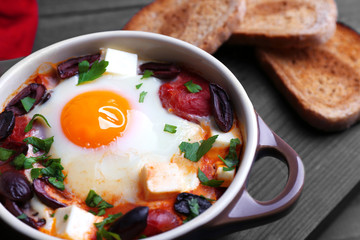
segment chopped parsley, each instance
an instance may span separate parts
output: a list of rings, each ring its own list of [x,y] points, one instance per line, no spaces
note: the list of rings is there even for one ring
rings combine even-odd
[[[6,161],[17,151],[7,149],[0,147],[0,161]]]
[[[154,75],[153,71],[149,70],[145,70],[143,73],[143,77],[142,75],[141,79],[145,79],[150,77]]]
[[[65,220],[63,221],[67,221],[69,216],[67,215],[69,214],[65,214],[63,219]]]
[[[39,114],[35,114],[25,128],[25,130],[23,130],[27,133],[28,132],[32,129],[33,123],[37,117],[38,117],[42,118],[49,127],[51,127],[47,120],[43,115]]]
[[[196,93],[201,91],[202,90],[201,86],[192,82],[192,80],[189,81],[184,84],[184,85],[190,93]]]
[[[98,208],[98,213],[93,215],[97,215],[100,216],[105,214],[105,209],[114,207],[112,205],[108,203],[99,196],[94,190],[90,190],[85,201],[86,205],[90,207],[97,208]],[[92,213],[94,213],[93,210]]]
[[[143,84],[144,83],[139,83],[141,84],[136,85],[136,89],[139,89]]]
[[[145,95],[146,97],[147,92],[144,91],[140,93],[139,102],[139,103],[143,103],[144,101]]]
[[[33,163],[40,161],[41,161],[48,158],[47,156],[43,155],[36,157],[27,157],[22,153],[15,157],[16,158],[12,161],[12,165],[16,167],[15,168],[19,170],[20,169],[29,169],[33,167]]]
[[[90,65],[88,61],[85,60],[85,61],[80,62],[78,66],[79,68],[79,77],[77,85],[83,84],[83,83],[87,82],[92,81],[98,78],[106,71],[106,67],[108,66],[109,62],[103,60],[99,62],[97,59],[92,65],[90,69],[89,68]]]
[[[64,169],[62,165],[61,164],[61,159],[47,159],[49,160],[43,162],[43,164],[44,168],[32,168],[30,173],[31,177],[33,180],[40,177],[40,176],[44,176],[49,177],[48,179],[49,183],[53,185],[55,187],[61,190],[65,189],[64,183],[63,182],[66,177],[63,173],[62,170]],[[43,160],[45,159],[40,159]]]
[[[28,216],[24,213],[20,214],[22,215],[17,216],[18,219],[26,219],[27,217]]]
[[[187,200],[188,204],[189,204],[190,214],[183,222],[184,223],[188,222],[189,221],[198,216],[199,216],[200,212],[199,214],[199,207],[198,200],[195,198],[190,199],[192,200]]]
[[[172,125],[166,124],[165,123],[164,130],[163,131],[171,133],[176,133],[177,127]]]
[[[207,153],[211,148],[213,144],[216,140],[218,136],[219,135],[215,135],[205,140],[200,141],[201,145],[197,142],[193,143],[183,142],[179,145],[180,151],[184,153],[184,157],[190,160],[191,161],[195,162],[199,161],[201,157]]]
[[[64,190],[65,188],[63,181],[61,181],[54,177],[49,177],[51,178],[48,178],[49,183],[51,184],[55,187],[61,190]]]
[[[41,150],[45,151],[45,153],[48,153],[54,140],[54,137],[51,137],[46,139],[42,139],[35,137],[28,137],[23,140],[23,141],[27,143],[27,144],[31,144],[33,147],[33,152],[35,153]]]
[[[119,240],[121,240],[120,236],[118,234],[110,232],[104,229],[105,225],[112,223],[120,217],[122,216],[122,213],[117,213],[119,214],[110,215],[101,222],[97,223],[94,223],[94,224],[98,230],[96,233],[96,236],[97,240],[101,240],[103,239],[110,240],[114,239]]]
[[[26,97],[22,99],[21,98],[21,102],[23,106],[23,107],[27,113],[28,112],[30,111],[30,110],[33,106],[36,100],[36,99],[30,97]]]
[[[237,138],[235,138],[230,140],[230,144],[229,151],[227,155],[224,160],[221,156],[218,156],[220,160],[222,160],[227,167],[223,167],[223,170],[226,171],[232,171],[239,162],[238,157],[236,150],[237,145],[241,144],[240,140]]]
[[[221,180],[217,180],[213,179],[209,180],[205,174],[200,170],[200,167],[198,170],[198,177],[202,185],[213,187],[217,187],[221,186],[221,184],[225,181]]]

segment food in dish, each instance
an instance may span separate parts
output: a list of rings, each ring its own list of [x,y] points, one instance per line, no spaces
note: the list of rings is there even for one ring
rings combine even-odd
[[[11,98],[0,115],[0,136],[2,140],[0,151],[0,191],[1,201],[10,212],[29,225],[51,235],[68,239],[131,239],[163,233],[189,221],[209,208],[222,194],[230,184],[235,174],[242,146],[241,126],[232,110],[231,104],[226,93],[220,86],[210,83],[195,73],[172,63],[163,63],[139,59],[137,54],[113,49],[101,49],[99,53],[72,58],[57,64],[48,64],[51,68],[42,72],[43,65],[26,83],[24,88]]]

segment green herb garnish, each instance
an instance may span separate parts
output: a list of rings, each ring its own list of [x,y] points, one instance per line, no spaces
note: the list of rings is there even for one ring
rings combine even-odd
[[[18,219],[26,219],[27,217],[28,216],[24,213],[20,214],[22,215],[17,216]]]
[[[148,78],[152,76],[153,76],[154,72],[153,74],[153,71],[149,70],[145,70],[143,73],[143,76],[140,78],[143,79]]]
[[[39,114],[35,114],[25,128],[25,132],[27,133],[28,132],[32,129],[33,123],[37,117],[38,117],[42,118],[49,127],[51,127],[47,120],[43,115]]]
[[[47,156],[43,155],[36,157],[27,157],[22,153],[15,157],[16,158],[12,161],[12,165],[14,165],[16,169],[29,169],[33,167],[33,163],[40,161],[41,161],[48,158]]]
[[[225,181],[221,180],[214,180],[216,179],[209,180],[205,174],[200,170],[200,167],[198,170],[198,177],[202,185],[213,187],[217,187],[221,186],[221,184]]]
[[[54,177],[49,177],[51,178],[48,178],[49,183],[50,183],[55,187],[61,190],[64,190],[65,188],[63,181],[59,181],[58,179]]]
[[[199,207],[198,200],[194,198],[190,199],[192,200],[187,200],[188,204],[189,204],[190,214],[183,222],[184,223],[188,222],[189,221],[198,216],[199,216]]]
[[[136,85],[136,89],[139,89],[143,84],[144,83],[139,83],[141,84]]]
[[[23,107],[27,113],[28,112],[30,111],[30,110],[33,106],[36,100],[36,99],[30,97],[26,97],[22,99],[21,98],[21,102],[23,106]]]
[[[219,159],[228,167],[223,167],[223,171],[232,171],[239,162],[238,157],[236,150],[237,145],[241,144],[240,140],[237,138],[235,138],[230,140],[230,144],[229,151],[227,155],[224,160],[220,155],[218,155]]]
[[[107,231],[104,227],[108,224],[112,223],[120,217],[122,216],[122,213],[117,213],[119,214],[110,215],[101,222],[97,223],[94,223],[94,224],[98,230],[96,233],[97,240],[101,240],[103,239],[110,240],[114,239],[119,240],[121,239],[119,235],[118,234]]]
[[[201,145],[197,142],[193,143],[183,142],[179,145],[180,151],[184,153],[184,157],[190,160],[191,161],[195,162],[199,161],[201,157],[207,153],[211,148],[213,144],[216,140],[218,136],[219,135],[214,135],[206,140],[200,141]]]
[[[16,151],[8,149],[7,149],[0,147],[0,161],[7,161]]]
[[[94,215],[96,215],[100,216],[105,214],[105,209],[114,207],[112,205],[108,203],[99,196],[94,190],[90,190],[85,201],[85,202],[89,207],[98,208],[98,213]]]
[[[193,80],[186,82],[184,85],[190,93],[196,93],[202,90],[201,86],[196,84],[191,81]]]
[[[69,216],[67,215],[69,214],[65,214],[63,219],[65,220],[63,221],[67,221]]]
[[[172,125],[166,124],[165,123],[164,130],[163,131],[171,133],[176,133],[176,131],[177,127]]]
[[[92,65],[90,69],[89,68],[89,62],[85,60],[85,61],[80,62],[78,66],[79,66],[79,79],[77,85],[78,85],[82,84],[86,82],[92,81],[98,78],[106,71],[106,67],[108,66],[109,62],[103,60],[99,62],[97,59]]]
[[[146,97],[147,92],[144,91],[140,93],[139,102],[139,103],[143,103],[144,101],[145,95]]]
[[[45,151],[45,153],[48,153],[54,140],[54,137],[51,137],[46,139],[42,139],[35,137],[28,137],[23,140],[23,141],[27,143],[32,145],[33,147],[33,152],[35,153],[41,150]]]

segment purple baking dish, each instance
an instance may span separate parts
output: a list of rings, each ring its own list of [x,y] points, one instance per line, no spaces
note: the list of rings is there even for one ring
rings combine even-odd
[[[58,62],[71,57],[92,53],[102,47],[107,47],[124,50],[136,53],[142,58],[177,63],[189,67],[209,81],[221,85],[229,94],[243,129],[244,145],[241,163],[235,178],[230,186],[220,199],[209,209],[191,221],[167,232],[148,238],[149,239],[189,239],[214,238],[219,235],[262,224],[267,221],[276,219],[290,209],[299,197],[304,183],[304,168],[301,160],[294,150],[272,131],[264,122],[255,111],[243,87],[233,74],[224,65],[211,55],[190,44],[173,38],[157,34],[132,31],[111,31],[91,34],[77,37],[60,42],[40,50],[23,59],[6,72],[0,79],[0,102],[4,105],[10,93],[14,92],[36,69],[42,62]],[[288,180],[284,189],[274,200],[263,202],[257,201],[251,197],[246,188],[246,181],[254,161],[264,156],[270,156],[285,162],[288,167]],[[59,239],[40,232],[24,224],[11,214],[0,203],[0,216],[2,220],[19,232],[34,239]]]

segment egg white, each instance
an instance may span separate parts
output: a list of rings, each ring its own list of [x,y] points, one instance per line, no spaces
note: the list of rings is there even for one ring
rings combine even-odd
[[[92,82],[76,86],[79,77],[75,76],[63,81],[55,88],[50,99],[42,105],[37,107],[33,112],[45,115],[52,128],[46,128],[45,137],[55,136],[50,153],[55,158],[61,158],[67,177],[65,181],[67,189],[80,198],[85,199],[90,189],[94,190],[107,201],[115,205],[123,201],[135,202],[139,200],[139,173],[143,165],[148,162],[155,161],[170,162],[174,154],[178,160],[180,154],[178,147],[182,141],[198,141],[204,138],[205,133],[200,126],[178,117],[164,109],[159,98],[158,93],[161,81],[153,77],[140,80],[141,76],[124,77],[117,75],[106,74]],[[60,118],[63,107],[74,97],[82,93],[93,90],[109,90],[117,93],[127,99],[131,105],[131,109],[128,113],[128,123],[124,135],[108,145],[93,149],[82,148],[69,141],[62,131]],[[181,160],[176,162],[185,175],[184,180],[186,185],[191,189],[197,188],[199,182],[196,175],[197,164],[181,164]],[[173,134],[163,131],[165,124],[177,126],[177,132]],[[148,92],[143,103],[139,103],[139,96],[142,91]],[[135,87],[138,83],[144,83],[139,90]]]

